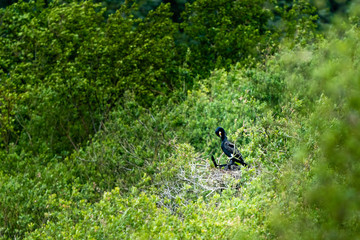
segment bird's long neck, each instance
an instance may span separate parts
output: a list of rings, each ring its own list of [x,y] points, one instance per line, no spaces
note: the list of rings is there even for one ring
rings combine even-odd
[[[227,140],[227,136],[226,135],[222,135],[221,138],[222,141],[226,141]]]

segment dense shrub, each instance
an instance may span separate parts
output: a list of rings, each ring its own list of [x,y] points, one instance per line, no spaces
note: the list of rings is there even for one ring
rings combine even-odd
[[[359,132],[358,118],[359,108],[359,63],[357,55],[359,38],[359,28],[350,26],[342,19],[340,25],[335,29],[344,29],[345,31],[331,31],[331,40],[323,42],[317,50],[311,53],[306,63],[294,62],[294,53],[285,61],[293,62],[287,66],[300,76],[301,82],[311,81],[311,89],[301,88],[299,92],[304,96],[304,91],[308,91],[306,98],[311,99],[317,98],[315,102],[304,101],[310,110],[306,120],[302,120],[305,131],[300,136],[300,147],[289,167],[280,184],[284,186],[278,194],[288,193],[287,198],[281,198],[281,204],[274,212],[275,221],[273,223],[276,234],[285,239],[291,239],[295,236],[299,239],[328,238],[345,239],[359,238],[359,185],[357,181],[359,174],[358,152]],[[304,74],[297,71],[306,69],[309,79],[303,78]]]
[[[101,129],[102,124],[115,104],[120,100],[127,89],[131,89],[136,94],[139,103],[144,104],[151,102],[153,96],[166,93],[177,85],[178,58],[174,42],[175,24],[170,20],[169,5],[162,5],[143,19],[135,18],[132,14],[132,8],[125,5],[116,13],[105,19],[104,11],[99,4],[94,4],[88,1],[78,3],[58,4],[55,0],[48,8],[44,8],[40,1],[27,3],[21,2],[1,11],[2,24],[0,28],[1,40],[0,52],[1,86],[7,89],[1,93],[1,100],[7,108],[1,107],[2,114],[1,123],[4,128],[2,134],[3,144],[7,145],[12,142],[18,142],[22,148],[30,147],[32,151],[40,151],[45,147],[58,154],[71,149],[76,149],[92,135]]]
[[[36,229],[45,222],[47,227],[39,229],[36,234],[50,234],[54,231],[67,232],[73,226],[82,221],[84,212],[91,211],[95,203],[104,192],[119,186],[122,192],[121,201],[130,201],[128,194],[134,187],[147,196],[152,196],[157,205],[162,207],[149,213],[150,217],[163,212],[177,224],[180,219],[184,220],[184,209],[197,207],[200,195],[204,205],[202,214],[206,214],[205,209],[215,206],[223,201],[239,203],[239,199],[248,199],[241,203],[241,209],[251,216],[258,210],[254,207],[245,211],[246,206],[262,199],[264,206],[269,204],[265,196],[255,197],[259,190],[252,190],[251,196],[247,195],[247,190],[237,190],[242,186],[258,188],[261,186],[254,183],[259,181],[261,174],[278,171],[280,166],[289,156],[287,141],[289,132],[285,127],[292,123],[284,118],[275,117],[266,100],[256,100],[247,89],[253,84],[242,70],[235,70],[229,74],[223,71],[214,72],[212,77],[205,81],[198,90],[188,92],[186,100],[180,104],[173,102],[161,107],[155,103],[152,109],[139,108],[133,95],[129,93],[126,97],[126,104],[112,113],[103,130],[95,136],[89,146],[72,155],[63,163],[53,160],[38,159],[34,167],[44,165],[46,173],[28,169],[24,170],[24,174],[30,171],[41,176],[49,174],[48,183],[34,176],[35,182],[30,178],[19,189],[29,201],[36,201],[36,195],[32,195],[25,190],[34,187],[42,195],[43,202],[36,212],[31,212],[35,205],[20,201],[17,208],[19,212],[9,211],[14,216],[6,218],[9,224],[19,223],[15,214],[28,217],[19,225],[14,225],[13,229],[5,234],[15,236],[13,232],[20,228],[19,236],[26,230]],[[211,169],[209,155],[215,155],[220,161],[224,161],[220,154],[220,141],[213,131],[220,124],[227,129],[229,136],[241,149],[246,160],[252,167],[248,170],[231,174]],[[185,238],[200,234],[204,230],[219,237],[225,234],[258,234],[265,231],[260,226],[253,230],[249,227],[261,223],[262,213],[259,220],[248,222],[249,231],[237,232],[236,228],[225,230],[217,225],[204,225],[193,222],[192,217],[185,217],[185,222],[180,227],[192,229]],[[131,234],[149,234],[154,237],[161,233],[145,233],[137,229],[140,223],[132,228]],[[236,211],[223,215],[214,210],[213,214],[222,218],[230,214],[235,219],[239,218]],[[18,198],[17,194],[7,192],[6,196],[12,199]],[[157,226],[157,219],[150,218],[149,223]],[[94,229],[98,229],[95,222],[88,222]],[[86,229],[86,225],[78,224],[79,229]],[[6,184],[11,184],[10,180],[3,179]],[[170,226],[162,225],[165,229],[160,231],[165,231]],[[223,199],[217,196],[223,192]],[[38,188],[38,184],[42,184],[44,188]],[[52,181],[58,184],[51,186]],[[10,200],[9,205],[15,207]],[[143,215],[135,215],[141,219]],[[135,199],[140,197],[135,193]],[[61,190],[56,186],[63,186]]]
[[[250,18],[251,12],[244,9],[250,1],[197,1],[188,5],[183,15],[182,34],[172,20],[168,5],[162,5],[142,18],[134,17],[135,6],[124,5],[118,12],[107,16],[101,5],[86,1],[64,3],[56,0],[46,7],[41,1],[27,3],[21,2],[1,11],[0,40],[0,135],[2,143],[0,153],[0,238],[115,238],[136,239],[151,238],[292,239],[329,238],[346,239],[359,236],[359,209],[358,122],[359,103],[358,18],[355,10],[350,24],[341,20],[325,38],[310,45],[304,45],[314,38],[314,9],[309,3],[301,1],[264,8],[253,5],[254,19]],[[220,150],[220,140],[213,132],[219,125],[225,128],[231,141],[237,145],[250,167],[231,172],[214,169],[210,160],[212,155],[223,164],[226,160]],[[245,39],[236,37],[244,30],[248,31]],[[279,45],[278,39],[297,39]],[[192,77],[197,74],[209,75],[206,79]],[[208,71],[216,67],[225,67],[225,70]],[[282,50],[274,55],[270,54],[278,47]],[[247,13],[237,17],[236,11]],[[195,85],[189,90],[187,81]],[[251,56],[241,56],[240,52]]]
[[[19,198],[16,192],[22,192],[22,196],[30,201],[9,201],[8,205],[12,207],[9,216],[8,210],[2,213],[3,219],[14,227],[3,233],[9,236],[22,235],[27,230],[38,227],[48,221],[53,222],[62,221],[62,209],[54,206],[49,208],[49,197],[57,202],[72,202],[79,204],[73,199],[84,199],[90,204],[97,200],[106,191],[110,191],[116,186],[121,188],[125,195],[134,187],[157,196],[158,204],[167,208],[171,212],[177,211],[178,204],[176,199],[180,198],[183,204],[195,204],[200,195],[208,202],[213,196],[226,190],[230,191],[228,196],[242,185],[247,185],[264,171],[277,171],[281,163],[289,157],[287,142],[290,134],[284,127],[291,123],[285,117],[276,117],[267,100],[254,98],[251,94],[253,83],[244,70],[235,70],[229,73],[217,70],[208,80],[204,80],[198,90],[189,91],[185,101],[178,103],[176,97],[171,98],[167,106],[161,105],[161,100],[154,102],[154,107],[147,109],[139,106],[134,95],[130,93],[125,94],[125,103],[110,114],[108,121],[103,125],[103,129],[93,137],[87,146],[74,153],[63,162],[60,157],[48,158],[46,154],[35,157],[28,155],[19,155],[16,151],[4,156],[1,166],[4,173],[13,175],[12,179],[4,178],[4,184],[19,183],[19,179],[24,179],[26,184],[21,183],[17,191],[9,192],[5,191],[2,196],[11,199]],[[229,174],[211,170],[209,156],[214,155],[219,161],[224,162],[224,157],[220,153],[220,140],[213,132],[219,124],[227,130],[231,140],[235,142],[241,150],[246,160],[252,167],[249,171],[245,170],[241,173]],[[27,192],[33,188],[42,196],[43,202],[35,212],[31,211],[37,198],[33,191]],[[68,221],[77,221],[79,215],[67,215]],[[18,222],[18,215],[28,217],[22,222]],[[36,175],[49,176],[45,183],[43,178]],[[26,168],[15,164],[29,164]],[[272,78],[272,73],[268,72],[268,77]]]
[[[176,89],[183,87],[191,87],[198,81],[194,76],[206,77],[216,67],[229,69],[231,64],[238,62],[244,65],[253,64],[272,54],[284,36],[291,38],[295,36],[305,42],[313,38],[314,22],[316,18],[314,9],[306,2],[296,1],[292,6],[284,7],[262,1],[218,1],[200,0],[187,4],[183,14],[181,26],[171,20],[170,4],[163,4],[141,16],[135,16],[140,9],[126,1],[115,13],[108,15],[103,7],[90,1],[54,1],[46,2],[38,0],[26,2],[18,2],[0,11],[1,20],[0,33],[0,68],[1,80],[0,84],[1,138],[3,147],[8,148],[9,144],[14,143],[22,149],[27,149],[38,153],[49,150],[54,154],[66,155],[73,149],[77,150],[94,134],[99,131],[115,106],[124,103],[124,93],[129,90],[133,92],[137,102],[143,106],[149,107],[157,96],[168,96]],[[274,17],[275,15],[283,19],[280,25]]]
[[[219,206],[228,206],[233,212],[226,218],[239,224],[228,227],[228,235],[224,235],[215,229],[214,235],[224,237],[244,237],[298,239],[309,239],[334,236],[345,240],[358,235],[358,184],[356,180],[359,168],[356,161],[358,136],[357,132],[358,92],[358,62],[352,49],[357,49],[358,28],[353,28],[341,33],[341,39],[337,34],[331,35],[317,47],[300,48],[283,53],[269,62],[264,71],[260,69],[248,71],[236,70],[230,73],[216,72],[196,90],[189,92],[185,101],[176,107],[162,108],[167,114],[163,117],[167,131],[168,136],[175,136],[178,142],[189,142],[195,146],[195,150],[188,145],[178,145],[175,155],[166,157],[170,164],[161,163],[155,173],[143,177],[144,184],[138,188],[147,194],[154,194],[158,197],[153,200],[159,204],[157,211],[164,211],[173,217],[168,226],[179,217],[187,223],[187,227],[195,226],[191,215],[182,215],[182,206],[191,207],[194,203],[201,205],[196,199],[204,195],[204,204],[208,210],[205,216],[212,216],[213,200]],[[249,171],[243,170],[239,190],[230,186],[223,191],[221,198],[202,185],[201,172],[208,172],[207,168],[197,173],[192,168],[192,164],[201,164],[200,156],[209,156],[214,147],[218,147],[219,141],[210,129],[201,130],[202,124],[209,126],[208,119],[216,126],[221,122],[235,141],[239,138],[245,158],[254,166]],[[272,81],[261,82],[253,80],[254,76],[261,79],[281,79],[280,84],[271,85],[278,98],[268,97],[263,92],[263,84],[272,84]],[[134,236],[141,236],[148,231],[139,226]],[[241,123],[237,125],[238,112],[245,113]],[[201,236],[205,236],[210,226],[202,226]],[[148,223],[152,226],[156,225],[156,219],[150,219]],[[199,236],[200,232],[194,231],[191,236]],[[223,118],[215,113],[225,114],[227,118]],[[246,111],[246,106],[257,111]],[[154,107],[158,112],[162,116],[161,109]],[[186,161],[191,165],[181,166]],[[206,223],[207,218],[203,217],[202,223]],[[147,186],[158,188],[159,192]],[[164,236],[156,233],[150,236]],[[192,213],[197,213],[197,209],[192,209]],[[240,183],[234,179],[234,185]],[[210,178],[206,183],[211,184]]]
[[[276,2],[260,0],[252,1],[212,0],[198,0],[191,4],[187,4],[185,10],[182,15],[184,21],[181,26],[186,37],[187,56],[189,62],[187,63],[194,72],[203,76],[208,76],[209,69],[220,68],[224,68],[228,69],[235,63],[247,66],[255,64],[276,51],[281,39],[291,39],[291,43],[307,43],[315,39],[316,19],[317,21],[316,8],[306,1],[296,0],[284,5],[282,1]]]

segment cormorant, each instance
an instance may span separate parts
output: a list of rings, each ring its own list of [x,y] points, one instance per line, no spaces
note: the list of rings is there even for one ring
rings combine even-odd
[[[215,132],[217,136],[219,136],[221,139],[222,140],[221,147],[224,153],[229,157],[229,161],[228,164],[218,165],[216,163],[214,159],[212,158],[213,161],[215,165],[215,167],[221,167],[227,166],[228,169],[231,165],[238,165],[235,163],[239,163],[243,165],[244,166],[248,166],[248,164],[244,162],[243,156],[241,155],[240,151],[236,148],[234,144],[228,141],[225,130],[221,127],[218,127]]]

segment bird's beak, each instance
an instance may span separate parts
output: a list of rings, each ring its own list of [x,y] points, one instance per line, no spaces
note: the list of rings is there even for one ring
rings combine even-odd
[[[221,136],[221,132],[219,132],[220,138]]]

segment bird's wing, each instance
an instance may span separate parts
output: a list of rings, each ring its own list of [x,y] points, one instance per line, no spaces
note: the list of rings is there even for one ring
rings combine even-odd
[[[231,156],[231,157],[240,153],[238,149],[236,148],[234,144],[228,141],[225,141],[224,144],[224,149],[223,149],[226,154],[226,155]]]
[[[227,140],[224,144],[224,148],[231,154],[227,156],[234,157],[240,159],[242,159],[243,158],[241,152],[236,148],[234,144],[228,141]]]

